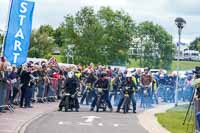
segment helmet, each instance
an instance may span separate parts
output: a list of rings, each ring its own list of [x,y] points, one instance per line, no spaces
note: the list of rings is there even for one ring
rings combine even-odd
[[[162,74],[161,73],[160,78],[164,78],[164,74]]]
[[[132,77],[132,74],[131,73],[127,73],[126,76],[128,78]]]
[[[107,74],[106,72],[102,72],[101,75],[102,78],[108,75]]]
[[[71,72],[68,72],[68,77],[71,78],[74,76],[74,72],[73,71],[69,71]]]

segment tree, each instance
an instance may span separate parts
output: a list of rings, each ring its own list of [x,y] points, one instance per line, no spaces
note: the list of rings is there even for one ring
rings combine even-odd
[[[54,30],[52,26],[50,25],[41,25],[39,29],[38,30],[42,35],[43,33],[47,34],[52,37],[54,34]]]
[[[190,43],[190,47],[188,47],[192,50],[195,50],[200,51],[200,37],[197,37],[195,40]]]
[[[137,26],[136,35],[137,39],[139,39],[140,40],[136,47],[140,49],[141,50],[135,50],[139,52],[142,58],[141,59],[141,66],[147,66],[153,68],[163,68],[170,69],[170,67],[169,67],[172,62],[174,54],[174,46],[172,42],[172,36],[167,33],[161,26],[157,25],[156,25],[151,22],[146,21],[141,23]]]
[[[64,45],[65,41],[65,34],[64,36],[65,30],[64,32],[65,28],[62,26],[61,26],[56,29],[55,30],[53,36],[55,40],[55,43],[60,47],[62,47]]]
[[[52,32],[49,28],[45,26],[41,26],[38,30],[33,30],[31,35],[30,44],[29,53],[29,57],[44,58],[49,58],[49,54],[50,54],[52,49],[55,45],[54,40],[52,36],[50,36]]]
[[[106,58],[107,58],[107,63],[110,64],[117,62],[123,62],[121,61],[127,62],[128,60],[128,52],[129,46],[131,42],[134,35],[135,25],[135,24],[131,17],[126,13],[123,10],[119,11],[114,11],[108,7],[103,7],[99,10],[98,14],[99,20],[104,28],[103,39],[104,44],[107,46],[107,50],[109,54]]]
[[[74,58],[76,63],[87,64],[91,62],[96,63],[107,64],[111,64],[115,62],[123,60],[124,61],[128,61],[128,56],[127,52],[133,36],[134,23],[130,16],[123,11],[114,11],[108,7],[103,7],[96,13],[93,8],[89,7],[85,7],[77,12],[75,16],[69,15],[66,16],[64,21],[59,28],[64,28],[63,32],[59,32],[62,36],[61,39],[65,42],[64,47],[67,47],[68,44],[75,44],[75,52]]]

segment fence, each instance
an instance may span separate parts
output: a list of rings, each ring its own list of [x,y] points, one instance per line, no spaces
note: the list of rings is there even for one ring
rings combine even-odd
[[[0,111],[4,110],[3,109],[3,108],[7,108],[12,112],[14,112],[14,110],[11,104],[10,100],[11,96],[10,98],[12,91],[13,93],[10,81],[8,84],[7,82],[7,85],[3,87],[4,86],[0,87]]]
[[[57,98],[59,90],[58,85],[59,85],[58,83],[59,79],[51,78],[48,80],[51,81],[47,84],[44,83],[39,85],[40,84],[35,84],[32,89],[33,89],[32,97],[32,101],[33,100],[37,102],[41,101],[41,99],[45,101],[45,100],[47,101],[54,102]],[[14,87],[14,85],[10,82],[8,82],[6,86],[7,87],[0,87],[0,113],[4,108],[8,108],[11,112],[14,112],[13,106],[12,106],[14,101],[17,100],[18,103],[21,96],[20,90],[20,85],[19,83],[18,88]],[[15,90],[16,88],[17,90],[17,91]],[[49,100],[50,99],[52,100]]]

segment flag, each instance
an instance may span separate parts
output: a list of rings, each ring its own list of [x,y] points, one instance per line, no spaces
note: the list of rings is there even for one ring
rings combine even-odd
[[[177,46],[185,45],[185,43],[179,42],[177,42]]]
[[[27,56],[30,40],[31,33],[32,27],[32,19],[34,8],[35,3],[31,1],[23,0],[12,0],[10,10],[8,22],[8,26],[7,31],[5,38],[4,45],[4,49],[3,54],[10,63],[15,65],[18,66],[19,66],[25,63],[27,58]]]

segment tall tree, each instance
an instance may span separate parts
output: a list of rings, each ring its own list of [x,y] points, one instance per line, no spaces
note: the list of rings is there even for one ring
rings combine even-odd
[[[133,35],[134,23],[129,15],[123,11],[114,11],[108,7],[103,7],[96,13],[93,8],[89,7],[85,7],[77,12],[75,16],[67,15],[64,22],[60,27],[64,27],[65,29],[63,35],[65,39],[65,45],[70,44],[75,44],[75,62],[80,63],[87,64],[91,62],[105,64],[111,64],[118,61],[125,60],[125,62],[128,58],[127,52]]]
[[[135,24],[130,16],[122,10],[120,11],[113,11],[111,8],[107,7],[102,7],[98,12],[99,21],[104,28],[103,43],[104,44],[106,45],[109,56],[105,57],[107,58],[107,63],[112,64],[112,63],[116,63],[120,64],[120,62],[124,62],[128,61],[128,52],[129,46],[131,42],[134,35]]]
[[[41,34],[46,33],[44,34],[48,34],[48,36],[53,36],[54,34],[54,30],[52,26],[50,25],[41,25],[39,29],[38,30]]]
[[[200,51],[200,37],[196,37],[198,38],[194,38],[196,39],[190,43],[190,47],[188,47],[192,50],[196,50]]]
[[[52,51],[51,51],[54,46],[55,46],[54,39],[50,34],[51,34],[50,30],[47,28],[43,28],[46,26],[42,26],[37,30],[33,30],[31,35],[30,44],[29,53],[29,57],[44,58],[49,58],[50,55]]]
[[[55,30],[53,36],[55,40],[55,43],[60,47],[62,47],[64,45],[65,41],[65,35],[64,37],[65,30],[64,32],[65,28],[62,26],[61,26],[56,29]]]
[[[154,24],[151,22],[146,21],[141,23],[137,26],[137,39],[138,37],[140,41],[138,48],[140,48],[141,49],[136,51],[140,52],[140,56],[141,55],[143,60],[141,61],[142,65],[141,63],[142,66],[146,66],[154,68],[160,68],[158,67],[169,69],[173,59],[174,53],[174,45],[172,42],[172,36],[167,33],[161,26]]]

